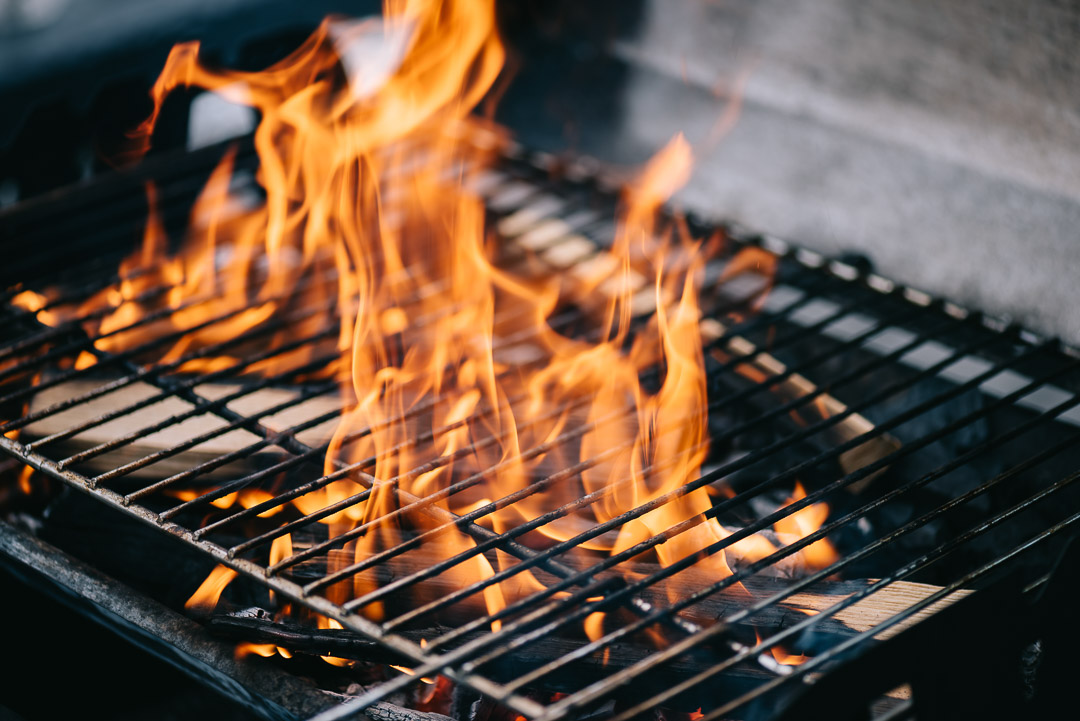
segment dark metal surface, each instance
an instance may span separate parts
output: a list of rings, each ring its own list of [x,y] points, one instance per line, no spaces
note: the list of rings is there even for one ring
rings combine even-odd
[[[197,623],[114,580],[65,553],[4,522],[0,522],[0,563],[22,579],[71,605],[97,622],[256,713],[259,717],[273,721],[288,721],[307,717],[336,703],[337,699],[286,673],[234,659],[234,645],[214,639]]]
[[[202,684],[240,704],[258,717],[272,721],[289,721],[306,718],[342,702],[342,696],[323,691],[308,681],[278,669],[236,657],[234,644],[220,640],[201,625],[18,528],[0,520],[0,566],[8,569],[23,582],[40,589],[127,640],[172,665]],[[376,721],[446,721],[446,716],[413,711],[382,702],[368,711],[365,716]]]
[[[1021,560],[1043,565],[1080,520],[1076,481],[1080,476],[1080,358],[1059,344],[898,286],[876,275],[728,227],[730,250],[756,245],[779,258],[775,288],[759,314],[749,313],[758,295],[724,295],[718,282],[706,307],[729,331],[705,349],[723,351],[735,334],[757,344],[751,355],[709,360],[709,410],[725,421],[710,431],[713,455],[701,478],[565,540],[541,547],[529,544],[526,534],[596,503],[630,478],[586,495],[500,534],[483,525],[483,518],[600,464],[604,452],[459,516],[436,502],[479,485],[487,472],[475,474],[423,499],[397,489],[399,509],[271,563],[267,554],[274,538],[317,527],[317,521],[370,498],[372,458],[319,474],[327,445],[307,445],[296,435],[338,415],[337,408],[285,430],[267,426],[266,417],[316,397],[333,398],[332,383],[305,383],[292,397],[256,414],[241,414],[228,404],[269,387],[291,387],[297,377],[322,368],[337,356],[326,356],[212,399],[198,389],[210,381],[236,381],[251,364],[337,333],[336,324],[245,357],[231,367],[196,376],[176,373],[184,362],[239,347],[316,312],[305,308],[169,363],[147,361],[181,335],[179,331],[115,354],[98,350],[77,321],[49,329],[21,311],[0,318],[6,343],[0,349],[0,448],[32,466],[198,548],[254,581],[381,644],[415,667],[416,676],[398,676],[324,716],[333,719],[357,712],[428,675],[442,673],[535,719],[569,718],[620,694],[631,699],[611,715],[620,720],[661,705],[682,706],[703,695],[709,720],[772,698],[782,708],[813,678],[874,647],[877,636],[961,589],[980,588],[994,573]],[[64,194],[0,215],[0,241],[38,246],[50,242],[86,249],[65,272],[77,279],[49,306],[60,309],[116,282],[114,257],[96,252],[105,236],[137,237],[146,207],[129,199],[137,178],[106,180],[94,190]],[[546,190],[602,218],[580,232],[602,244],[613,203],[610,194],[597,190],[587,164],[565,169],[580,181],[548,179],[553,159],[510,150],[491,193],[518,182],[533,187],[498,217],[528,204]],[[690,582],[696,563],[820,501],[833,505],[823,528],[711,583]],[[915,579],[940,587],[873,628],[842,637],[819,633],[809,660],[794,668],[772,663],[770,648],[803,644],[839,613],[901,581]],[[728,480],[734,494],[717,498],[709,511],[610,557],[580,555],[582,544],[689,493]],[[704,625],[686,614],[828,536],[842,557],[823,569],[784,579],[776,591]],[[411,552],[438,548],[439,534],[456,527],[471,537],[476,547],[399,574],[379,588],[345,602],[332,602],[326,589],[375,565],[391,568]],[[464,620],[419,644],[406,632],[528,569],[543,585],[492,616]],[[759,615],[836,578],[873,579],[825,610],[753,640],[744,630]],[[481,553],[495,560],[496,574],[374,621],[362,614],[364,608],[425,584]],[[410,514],[425,514],[429,526],[367,560],[327,573],[312,564],[369,530]],[[634,558],[702,524],[706,517],[740,521],[735,532],[692,556],[646,574],[623,575]],[[528,692],[635,637],[658,639],[655,650],[597,681],[584,679],[548,704]],[[17,430],[136,383],[151,384],[158,393],[40,438],[19,440]],[[190,403],[191,410],[74,453],[64,453],[63,441],[171,397]],[[573,634],[593,612],[616,615],[623,608],[630,614],[601,637],[507,677],[521,651],[552,636]],[[182,442],[101,471],[88,463],[185,420],[212,416],[223,422]],[[307,516],[282,515],[244,538],[245,522],[345,477],[367,489]],[[239,428],[252,434],[252,442],[149,482],[136,473]],[[163,214],[182,223],[195,183],[196,157],[162,181]],[[27,252],[5,297],[58,282],[49,264]],[[888,454],[854,470],[843,470],[841,456],[889,433],[903,442]],[[244,488],[272,489],[273,498],[242,510],[216,513],[209,503]],[[786,369],[754,384],[734,371],[766,351],[786,362]],[[29,410],[37,394],[71,381],[95,381],[95,387],[57,403]],[[754,506],[798,481],[808,486],[805,498],[760,513]],[[791,423],[827,394],[844,402],[847,409],[819,420]],[[262,466],[209,485],[207,475],[234,462],[260,458]],[[830,435],[858,413],[874,421],[871,430],[844,441]],[[689,657],[699,670],[656,687],[647,682]],[[776,391],[798,374],[816,382],[816,391],[788,399]],[[570,427],[559,438],[521,453],[535,457],[586,432],[586,427]],[[91,369],[57,370],[57,362],[86,352],[99,359]],[[750,688],[715,685],[740,668],[758,674]],[[164,502],[171,488],[200,488],[193,500]],[[671,583],[683,589],[677,600],[660,603],[655,592]],[[407,474],[413,477],[450,459],[432,458]],[[79,212],[103,216],[83,230]],[[204,321],[207,328],[232,316],[228,312]],[[283,487],[268,483],[285,473],[290,481]],[[870,480],[872,493],[851,491]],[[568,311],[551,324],[573,322]]]
[[[1069,544],[1052,573],[1034,580],[1021,568],[1008,573],[998,583],[946,609],[892,641],[867,650],[858,664],[850,664],[822,678],[801,700],[801,705],[781,715],[779,721],[826,716],[841,721],[863,719],[875,698],[889,689],[906,683],[915,691],[913,697],[879,718],[895,719],[914,718],[929,721],[969,717],[984,718],[1049,717],[1068,705],[1072,692],[1071,664],[1068,660],[1079,638],[1074,624],[1063,623],[1073,602],[1080,559],[1076,542]],[[962,649],[961,653],[939,653],[942,638],[947,638],[951,649]],[[1042,684],[1038,705],[1031,705],[1034,682]]]

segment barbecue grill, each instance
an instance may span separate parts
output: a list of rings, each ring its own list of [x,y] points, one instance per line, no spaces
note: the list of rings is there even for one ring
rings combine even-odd
[[[709,719],[782,717],[785,712],[861,719],[872,706],[894,718],[931,718],[1024,700],[1024,676],[1047,704],[1055,692],[1054,665],[1030,660],[1064,658],[1070,642],[1051,619],[1075,573],[1066,557],[1051,574],[1078,522],[1080,364],[1073,348],[888,281],[859,263],[830,260],[734,225],[687,221],[700,237],[718,229],[725,246],[705,270],[704,309],[717,326],[707,344],[711,454],[699,480],[604,522],[582,525],[565,541],[537,544],[529,534],[600,502],[605,492],[586,494],[506,531],[496,532],[484,518],[580,473],[600,457],[555,470],[508,497],[486,499],[459,515],[435,501],[476,487],[487,471],[465,477],[429,497],[397,491],[401,508],[340,535],[328,535],[318,521],[369,498],[374,482],[367,460],[323,471],[327,442],[317,429],[337,419],[347,401],[317,373],[338,357],[315,352],[336,325],[282,341],[275,331],[304,319],[305,308],[207,348],[162,362],[169,335],[117,352],[103,351],[82,317],[44,322],[119,282],[117,263],[145,222],[144,180],[155,179],[164,224],[182,225],[197,191],[225,149],[218,145],[197,152],[151,158],[136,169],[22,204],[2,214],[3,244],[28,250],[8,257],[0,380],[1,446],[11,457],[198,550],[277,598],[321,614],[410,668],[319,717],[344,718],[438,674],[534,719],[578,718],[595,711],[623,720],[663,707]],[[509,143],[496,167],[473,178],[511,266],[525,254],[555,265],[582,264],[610,244],[617,180],[586,158],[560,159]],[[603,557],[583,551],[588,542],[696,489],[720,487],[710,510],[624,551]],[[822,502],[831,508],[821,527],[715,579],[700,573],[698,562]],[[720,519],[733,534],[665,568],[642,560],[650,550],[698,526],[706,517]],[[369,559],[344,564],[331,561],[344,545],[383,523],[416,515],[427,523]],[[290,502],[345,477],[365,488],[351,497],[301,514]],[[477,613],[487,589],[519,578],[529,570],[540,584],[494,613]],[[729,260],[748,247],[775,262],[775,276],[722,273]],[[312,348],[308,362],[255,380],[246,368],[297,349]],[[381,584],[355,599],[334,601],[334,585],[382,569]],[[793,568],[794,557],[826,538],[839,554],[818,570]],[[192,374],[180,368],[191,359],[246,347],[235,365]],[[489,577],[458,586],[452,570],[482,554],[496,571]],[[476,547],[448,557],[431,551],[450,527],[469,535]],[[247,488],[265,492],[248,507],[212,505]],[[275,539],[307,532],[308,544],[271,557]],[[544,454],[582,431],[574,427],[523,454]],[[241,171],[256,164],[250,141],[241,141],[236,164]],[[28,290],[46,294],[40,306],[11,303]],[[579,631],[590,617],[603,619],[600,633],[588,638]],[[978,695],[987,678],[1016,693]],[[132,322],[129,331],[177,312],[170,308]],[[550,321],[572,326],[577,310],[568,306]],[[807,488],[802,497],[782,502],[796,480]],[[379,601],[388,612],[378,621],[363,611]],[[409,473],[420,473],[446,460],[432,457]],[[204,320],[205,328],[227,321],[232,312]]]
[[[406,23],[329,19],[274,73],[218,74],[217,62],[260,68],[280,58],[269,44],[229,54],[260,30],[217,25],[195,66],[193,45],[176,45],[152,94],[154,110],[129,147],[142,163],[26,200],[89,161],[63,144],[109,117],[110,98],[123,97],[112,124],[129,128],[149,111],[122,87],[94,98],[87,127],[71,127],[47,104],[38,106],[0,172],[0,277],[0,564],[268,718],[444,720],[436,711],[471,721],[629,719],[953,718],[1046,715],[1068,697],[1078,634],[1068,622],[1077,569],[1080,372],[1076,348],[883,278],[859,255],[828,258],[734,223],[652,210],[680,184],[690,150],[680,135],[633,177],[577,152],[558,156],[526,148],[468,110],[500,93],[494,6],[457,1],[429,7]],[[531,48],[550,60],[568,52],[599,78],[622,73],[571,42]],[[428,115],[392,114],[389,134],[367,120],[416,97],[434,99]],[[119,53],[64,80],[93,95]],[[709,92],[710,142],[740,108],[740,85],[719,121]],[[567,36],[594,34],[595,19],[569,14]],[[539,62],[524,96],[560,77]],[[269,25],[322,11],[314,6],[264,17]],[[503,35],[513,38],[527,11],[508,9]],[[1048,163],[1040,181],[1057,188],[1070,176]],[[615,52],[666,66],[646,45]],[[589,97],[593,113],[639,114]],[[746,108],[776,89],[774,66]],[[935,129],[924,117],[903,138]],[[617,19],[628,26],[643,8],[634,5]],[[35,154],[55,134],[54,158]],[[512,98],[510,116],[535,106]],[[797,201],[781,228],[799,224]],[[856,127],[878,116],[852,113]]]

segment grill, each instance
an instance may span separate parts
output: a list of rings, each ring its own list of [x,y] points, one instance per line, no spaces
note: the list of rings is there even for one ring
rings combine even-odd
[[[464,478],[424,498],[397,489],[399,509],[332,537],[318,521],[371,497],[370,460],[323,471],[327,443],[317,431],[338,418],[344,404],[332,381],[310,380],[338,358],[322,350],[336,338],[336,325],[291,337],[277,333],[306,318],[304,307],[219,343],[164,362],[160,357],[181,332],[117,352],[102,351],[80,317],[49,326],[41,320],[119,282],[116,263],[146,219],[140,184],[155,178],[165,225],[180,226],[222,147],[192,153],[152,158],[137,169],[23,204],[1,218],[8,263],[0,370],[1,446],[10,456],[197,549],[267,590],[340,623],[413,667],[321,716],[342,719],[439,673],[532,719],[578,718],[596,712],[622,721],[659,707],[700,712],[705,719],[770,717],[809,708],[823,693],[835,718],[860,718],[873,703],[900,719],[916,713],[933,683],[982,650],[1014,645],[1048,655],[1053,645],[1031,611],[1019,623],[1019,588],[1054,601],[1052,567],[1080,519],[1076,481],[1080,475],[1080,363],[1074,351],[1053,340],[889,282],[858,262],[835,262],[734,225],[719,226],[726,248],[706,269],[710,432],[710,458],[700,479],[603,523],[585,524],[564,541],[537,544],[529,534],[600,502],[609,489],[581,496],[509,531],[495,532],[484,517],[572,479],[603,459],[603,453],[535,480],[522,490],[456,515],[437,501],[474,488],[490,470]],[[551,266],[574,269],[602,252],[612,236],[615,181],[585,159],[565,161],[510,145],[496,169],[473,178],[512,265],[526,249]],[[589,552],[587,543],[693,491],[721,486],[709,511],[611,556]],[[756,560],[741,560],[724,579],[703,576],[700,561],[822,502],[831,509],[822,527]],[[708,516],[735,530],[697,554],[662,568],[646,560],[650,551],[700,525]],[[395,545],[363,561],[333,564],[334,554],[367,531],[416,516],[427,520]],[[541,584],[494,614],[471,612],[496,584],[512,582],[528,569]],[[280,511],[296,499],[347,477],[366,490],[311,512]],[[775,277],[723,274],[729,259],[749,247],[776,263]],[[254,380],[242,373],[253,364],[299,350],[310,354],[287,371]],[[797,555],[827,537],[840,555],[819,570],[794,568]],[[378,586],[356,599],[332,601],[334,584],[383,570]],[[490,578],[457,585],[452,571],[482,553],[496,572]],[[197,374],[179,372],[184,362],[233,349],[241,361]],[[474,548],[446,557],[435,552],[441,535],[455,526],[474,540]],[[20,292],[60,288],[32,312],[8,305]],[[212,503],[254,487],[266,492],[253,505],[219,510]],[[536,456],[574,441],[581,426],[521,453]],[[311,540],[271,560],[273,541],[291,533]],[[954,639],[937,659],[926,658],[924,645],[944,636]],[[241,143],[238,178],[256,164],[250,143]],[[578,311],[570,306],[553,315],[551,324],[572,328]],[[603,618],[602,633],[585,638],[579,629],[591,618]],[[153,324],[176,309],[142,317],[125,330]],[[414,477],[448,460],[432,457],[408,472]],[[235,311],[205,320],[200,329],[227,322]],[[378,602],[387,611],[380,621],[363,614]],[[906,683],[915,698],[884,694]],[[798,666],[778,660],[789,653],[807,656]],[[783,503],[796,480],[806,494]],[[713,227],[690,218],[700,236]]]

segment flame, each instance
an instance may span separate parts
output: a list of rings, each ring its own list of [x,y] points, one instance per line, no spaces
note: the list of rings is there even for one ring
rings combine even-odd
[[[389,664],[389,667],[410,676],[416,676],[416,672],[410,668],[398,665]],[[420,681],[426,684],[434,684],[436,680],[426,677],[421,677]]]
[[[24,466],[19,475],[17,483],[21,492],[25,495],[31,495],[33,491],[33,486],[31,482],[31,478],[33,474],[33,468],[30,466]]]
[[[291,533],[277,538],[273,541],[270,552],[269,561],[270,565],[274,565],[283,559],[292,555],[292,548]]]
[[[809,656],[804,655],[790,654],[777,645],[773,645],[769,650],[770,654],[775,661],[782,665],[789,666],[800,665],[808,660]],[[755,628],[754,632],[757,644],[762,643],[762,637],[760,632]]]
[[[258,644],[246,642],[241,642],[236,645],[234,652],[235,659],[242,659],[252,655],[256,655],[267,658],[274,656],[278,649],[274,644]]]
[[[44,295],[31,290],[25,290],[12,297],[11,304],[32,313],[38,312],[47,304],[47,300]]]
[[[792,666],[804,664],[810,658],[805,655],[790,654],[784,651],[777,646],[773,646],[770,650],[771,654],[776,661],[782,665]]]
[[[294,499],[294,508],[307,515],[341,502],[340,510],[321,519],[331,538],[350,533],[343,553],[331,554],[326,571],[332,574],[400,543],[404,532],[432,531],[437,524],[422,514],[399,512],[409,497],[428,498],[435,509],[467,514],[579,462],[587,466],[577,476],[550,484],[486,515],[483,523],[499,534],[591,493],[598,501],[544,525],[537,532],[559,541],[681,488],[698,477],[708,452],[707,395],[698,286],[717,241],[692,237],[686,223],[661,220],[659,209],[689,178],[694,164],[690,145],[680,134],[652,159],[623,193],[613,246],[579,263],[564,278],[510,272],[494,262],[499,249],[468,179],[491,163],[502,134],[472,113],[498,78],[505,54],[495,29],[494,0],[387,0],[382,21],[325,21],[299,49],[262,72],[239,72],[205,66],[197,42],[175,45],[151,93],[154,110],[133,134],[132,159],[146,153],[166,98],[176,88],[200,88],[257,110],[261,119],[254,138],[265,201],[253,202],[231,189],[236,153],[226,152],[201,191],[179,246],[167,234],[155,185],[146,185],[148,215],[140,248],[120,264],[120,282],[91,296],[75,310],[100,351],[127,350],[165,339],[157,361],[191,374],[233,368],[265,376],[297,370],[329,352],[337,358],[317,374],[337,381],[347,403],[323,461],[328,475],[345,466],[362,469]],[[705,514],[712,506],[707,489],[694,490],[581,546],[592,554],[618,553],[687,520],[701,522],[655,548],[655,559],[668,566],[728,537],[732,532]],[[489,579],[513,561],[498,552],[480,553],[472,537],[455,526],[439,528],[438,556],[464,558],[442,574],[456,588]],[[758,534],[697,562],[716,577],[730,575],[730,558],[761,558],[775,548]],[[543,586],[528,570],[481,591],[488,615]],[[772,274],[776,258],[754,248],[734,255],[721,275]],[[325,590],[334,603],[375,592],[382,583],[371,568]],[[234,572],[219,565],[186,607],[211,610]],[[564,336],[549,320],[569,299],[582,309],[587,332]],[[252,507],[272,497],[262,489],[243,489],[212,501],[215,508]],[[25,291],[16,302],[45,322],[65,320],[41,295]],[[306,338],[322,338],[252,364],[244,361],[251,352]],[[268,553],[273,564],[293,555],[292,536],[277,537]],[[366,617],[381,621],[390,605],[381,600],[361,606]],[[482,487],[474,495],[441,493],[465,478]],[[793,534],[818,513],[818,504],[796,514]],[[592,614],[585,631],[602,633],[602,615]],[[193,500],[196,490],[171,489],[175,498]]]
[[[342,624],[336,620],[319,614],[314,614],[317,627],[321,629],[328,629],[341,630],[344,628]],[[348,667],[354,665],[354,660],[326,655],[320,657],[325,663],[338,667]]]
[[[590,641],[598,641],[604,634],[604,621],[607,615],[603,612],[593,612],[586,617],[584,621],[584,628],[586,635]],[[602,664],[606,666],[609,659],[611,647],[606,646],[602,658]]]
[[[236,646],[234,654],[237,659],[241,659],[251,655],[256,655],[266,658],[272,657],[276,655],[286,659],[291,659],[294,655],[289,649],[273,644],[259,644],[247,642],[240,642]],[[348,667],[355,664],[354,660],[331,656],[319,656],[323,661],[331,665],[339,667]],[[334,628],[339,629],[343,628],[339,623],[323,616],[317,616],[320,628]],[[412,674],[412,670],[401,667],[391,666],[406,673]],[[430,683],[429,679],[420,679],[426,683]]]
[[[328,664],[338,667],[351,667],[355,662],[351,660],[327,655],[328,656],[320,656],[321,659]]]
[[[74,368],[76,370],[83,370],[97,364],[97,359],[94,355],[87,351],[82,351],[75,361]]]
[[[786,544],[794,543],[816,531],[824,524],[829,514],[829,506],[825,503],[814,503],[776,522],[773,526],[778,538]],[[835,549],[827,539],[823,538],[800,550],[799,554],[807,566],[815,569],[826,567],[837,561],[839,557]],[[804,498],[806,493],[801,483],[797,482],[790,498],[785,502],[784,507]]]
[[[273,498],[273,494],[266,490],[255,488],[248,488],[238,492],[237,500],[242,507],[246,509],[252,508]],[[281,506],[276,506],[258,514],[258,518],[266,518],[274,516],[282,510]]]
[[[214,610],[223,592],[236,576],[238,572],[234,570],[219,564],[211,572],[195,592],[185,603],[185,609],[204,614],[208,614]]]
[[[44,325],[55,327],[60,324],[61,320],[54,311],[47,309],[48,299],[43,295],[31,290],[24,290],[13,297],[9,303],[14,306],[35,314],[36,319]]]

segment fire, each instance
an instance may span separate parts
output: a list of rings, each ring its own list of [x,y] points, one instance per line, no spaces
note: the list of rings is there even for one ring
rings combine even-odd
[[[38,321],[47,326],[57,326],[61,321],[54,311],[48,309],[48,299],[43,295],[31,290],[24,290],[13,297],[9,303],[14,306],[35,314]]]
[[[820,528],[829,516],[829,506],[824,503],[814,503],[776,522],[774,526],[778,538],[787,545],[806,537]],[[799,553],[806,565],[812,568],[824,568],[837,561],[839,557],[835,549],[829,541],[823,538],[802,549]],[[806,492],[800,483],[796,482],[791,498],[783,506],[787,506],[806,497]]]
[[[769,653],[776,662],[783,666],[794,666],[804,664],[809,658],[809,656],[800,654],[790,654],[777,645],[772,645],[769,650]],[[762,643],[762,635],[756,628],[754,634],[758,644]]]
[[[320,656],[321,659],[328,664],[338,667],[347,667],[352,666],[355,662],[351,660],[327,655],[328,656]]]
[[[31,290],[24,290],[13,297],[11,301],[12,305],[23,309],[29,312],[36,313],[42,310],[47,303],[46,296]]]
[[[75,370],[82,370],[90,367],[96,364],[97,360],[95,356],[87,351],[82,351],[76,360],[74,366]]]
[[[584,621],[584,628],[586,635],[590,641],[597,641],[604,636],[604,622],[607,615],[603,612],[593,612],[586,617]],[[611,648],[608,645],[604,650],[601,661],[604,666],[609,662]]]
[[[676,490],[698,477],[708,451],[708,404],[698,288],[718,240],[693,238],[684,223],[661,221],[658,210],[689,178],[694,163],[688,141],[677,135],[625,191],[614,244],[561,276],[511,272],[497,264],[499,248],[468,180],[492,161],[502,134],[473,113],[501,73],[504,51],[495,29],[494,0],[387,0],[382,21],[325,21],[298,50],[261,73],[221,70],[200,63],[198,42],[176,45],[152,91],[154,110],[133,135],[133,158],[146,153],[166,97],[177,88],[202,88],[258,110],[261,120],[254,136],[265,202],[253,202],[230,189],[235,154],[225,154],[196,201],[183,243],[171,252],[154,185],[145,187],[149,212],[141,247],[120,266],[120,282],[88,299],[78,308],[99,351],[118,351],[161,340],[160,361],[188,374],[233,368],[265,376],[299,369],[328,352],[337,358],[318,374],[338,381],[347,404],[324,459],[327,475],[348,465],[359,470],[292,501],[305,515],[341,502],[340,510],[322,519],[331,537],[351,534],[326,570],[333,574],[399,543],[408,532],[426,532],[440,525],[423,514],[399,512],[409,499],[426,498],[438,512],[470,513],[570,466],[586,464],[580,474],[535,490],[485,516],[483,523],[500,534],[590,493],[600,500],[541,527],[540,532],[560,541]],[[732,533],[706,514],[713,504],[702,487],[583,545],[591,554],[618,553],[690,518],[701,523],[655,548],[655,558],[665,566],[697,553]],[[462,557],[442,575],[458,588],[492,577],[507,561],[497,553],[480,553],[471,537],[453,526],[438,528],[437,558]],[[730,558],[760,558],[775,549],[764,537],[752,536],[697,562],[717,577],[730,575]],[[507,582],[487,585],[479,596],[490,615],[541,584],[526,571]],[[381,588],[373,568],[326,589],[331,601],[343,602]],[[210,611],[235,572],[218,566],[186,607]],[[776,525],[777,535],[804,536],[824,520],[819,503]],[[751,249],[732,258],[722,276],[772,271],[773,257]],[[570,300],[583,311],[587,333],[563,334],[549,319]],[[49,325],[64,321],[44,297],[27,290],[14,301]],[[215,508],[252,507],[272,497],[264,490],[245,489],[212,501]],[[322,339],[247,366],[245,354],[306,338]],[[293,558],[294,538],[285,534],[268,549],[271,564]],[[382,620],[389,605],[380,600],[361,607],[369,618]],[[449,485],[467,482],[483,490],[473,495],[444,493]],[[602,614],[585,621],[589,636],[602,633]],[[821,540],[804,553],[820,560],[828,543]],[[173,488],[174,497],[190,501],[197,492]],[[259,335],[247,345],[234,342],[246,332]],[[358,58],[359,45],[376,51]],[[75,367],[90,368],[91,353]]]
[[[33,491],[33,487],[31,482],[31,478],[33,474],[33,468],[29,466],[24,466],[20,473],[17,481],[19,488],[24,495],[31,495]]]
[[[254,488],[248,488],[238,492],[237,499],[240,505],[246,509],[253,508],[259,504],[272,499],[273,495],[266,490]],[[261,513],[256,517],[263,518],[272,517],[281,511],[281,507],[273,507]]]
[[[234,651],[234,655],[238,660],[253,655],[257,655],[266,658],[274,656],[278,648],[273,644],[258,644],[246,642],[239,642]]]
[[[292,551],[291,534],[277,538],[271,545],[270,556],[270,564],[272,565],[292,555]]]
[[[276,655],[286,659],[291,659],[293,655],[288,649],[272,644],[259,644],[247,642],[239,642],[234,649],[234,657],[239,660],[254,655],[266,658],[270,658]]]
[[[395,670],[410,676],[415,676],[416,672],[412,669],[404,666],[390,664],[389,667]],[[420,679],[424,684],[435,684],[435,679],[425,677],[421,677]]]
[[[238,572],[219,564],[203,582],[185,604],[185,609],[202,614],[208,614],[213,611],[225,589],[236,576]]]
[[[809,656],[803,655],[789,654],[778,647],[774,646],[770,650],[771,654],[776,661],[782,665],[789,666],[801,665],[806,662]]]

